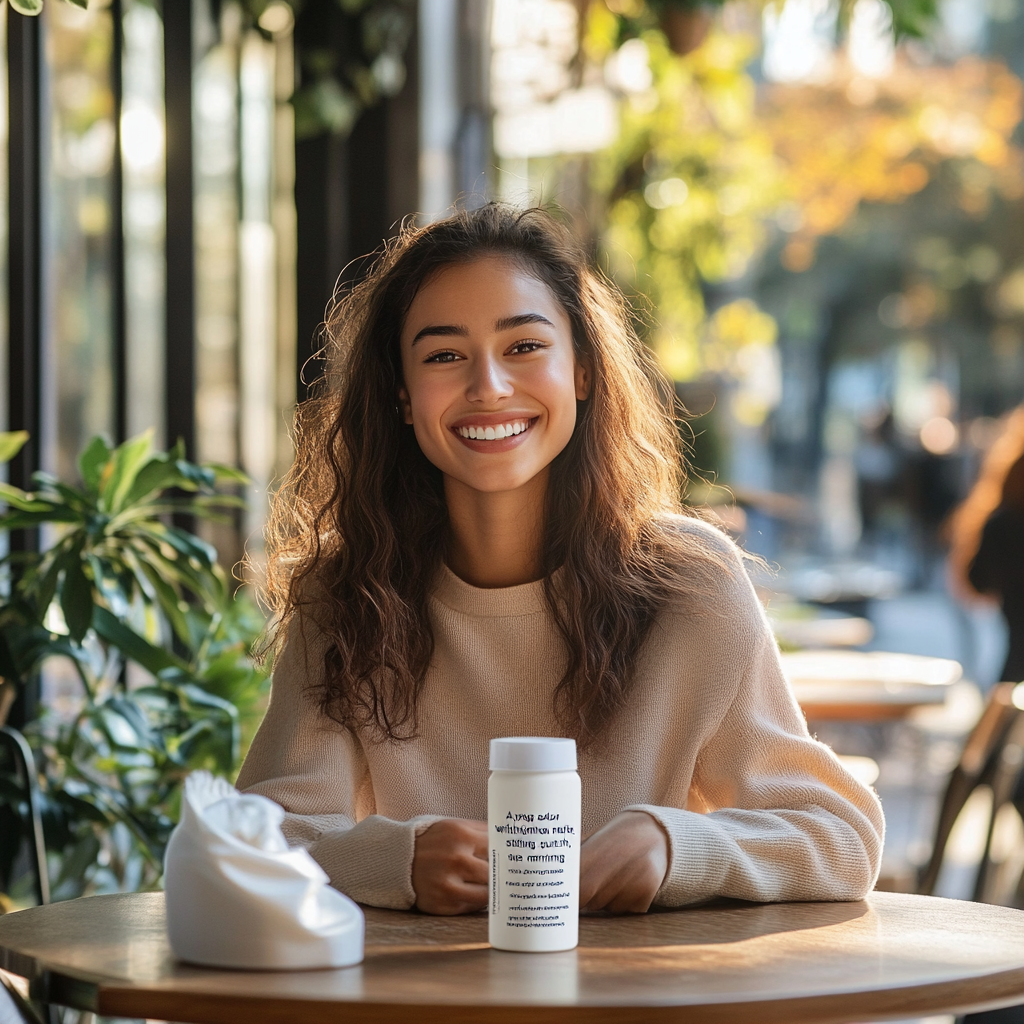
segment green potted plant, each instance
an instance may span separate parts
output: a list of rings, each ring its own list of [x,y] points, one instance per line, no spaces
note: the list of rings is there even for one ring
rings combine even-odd
[[[40,762],[46,832],[56,899],[104,889],[149,887],[160,879],[164,846],[176,817],[179,783],[188,770],[202,766],[230,776],[238,767],[244,740],[260,714],[267,676],[252,654],[265,622],[250,598],[235,592],[212,547],[173,521],[175,514],[207,519],[223,515],[242,503],[237,496],[216,491],[217,484],[245,481],[236,469],[188,462],[180,445],[168,452],[154,451],[148,432],[115,448],[94,437],[79,459],[81,480],[73,485],[36,473],[31,493],[0,483],[1,530],[46,527],[55,539],[44,551],[8,555],[11,582],[0,609],[0,722],[14,693],[48,664],[71,666],[75,682],[63,716],[46,713],[26,731]],[[24,434],[0,435],[0,460],[10,459],[25,441]],[[13,854],[14,836],[0,837],[0,878]]]

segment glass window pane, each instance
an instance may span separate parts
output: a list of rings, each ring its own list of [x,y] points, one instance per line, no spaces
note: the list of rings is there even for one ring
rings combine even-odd
[[[238,18],[233,5],[226,10],[220,41],[206,52],[197,65],[194,80],[194,98],[197,354],[197,390],[196,395],[197,451],[200,458],[234,465],[238,463],[238,390],[237,367],[238,289],[237,281],[239,204],[238,195]]]
[[[66,479],[75,479],[77,454],[92,434],[111,436],[113,431],[113,397],[110,216],[111,170],[114,150],[113,101],[110,82],[111,36],[110,10],[83,10],[69,3],[49,3],[43,11],[46,53],[49,76],[50,146],[43,205],[46,246],[44,336],[53,364],[43,371],[56,377],[55,393],[48,387],[44,465]]]
[[[164,391],[165,296],[165,172],[163,86],[163,36],[160,15],[148,3],[132,2],[123,17],[124,49],[122,58],[123,106],[121,121],[124,194],[123,198],[124,220],[127,366],[126,415],[129,437],[149,428],[154,428],[156,444],[163,446],[165,418]]]

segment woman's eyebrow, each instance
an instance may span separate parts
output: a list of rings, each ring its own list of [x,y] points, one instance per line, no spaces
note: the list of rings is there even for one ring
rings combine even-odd
[[[495,331],[499,333],[504,331],[531,324],[541,323],[553,328],[554,324],[546,317],[541,314],[534,312],[530,312],[500,319],[495,322]]]
[[[466,336],[470,333],[467,327],[459,325],[432,325],[424,328],[419,331],[412,340],[411,347],[416,345],[419,340],[426,336]]]
[[[554,328],[554,324],[546,317],[539,313],[529,312],[499,319],[495,323],[494,332],[498,333],[526,325],[539,323]],[[468,336],[470,329],[461,325],[432,325],[423,328],[414,337],[410,347],[415,346],[420,339],[427,336]]]

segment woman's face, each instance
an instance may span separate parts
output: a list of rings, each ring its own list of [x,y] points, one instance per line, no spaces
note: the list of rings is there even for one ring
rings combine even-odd
[[[511,491],[528,483],[549,466],[570,440],[576,421],[576,401],[588,397],[588,373],[575,357],[569,319],[547,285],[515,263],[499,257],[486,257],[441,271],[421,287],[411,305],[402,330],[401,347],[404,383],[399,395],[406,423],[411,424],[424,455],[449,478],[479,492]]]

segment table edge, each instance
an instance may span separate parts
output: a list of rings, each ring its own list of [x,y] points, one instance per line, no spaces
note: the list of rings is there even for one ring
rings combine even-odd
[[[478,1024],[483,1019],[500,1017],[502,1024],[554,1024],[571,1020],[583,1024],[608,1024],[615,1021],[692,1024],[696,1018],[704,1024],[746,1024],[750,1019],[750,1006],[756,1004],[759,1024],[838,1024],[852,1019],[898,1020],[915,1014],[972,1012],[1024,1003],[1024,967],[985,975],[931,984],[882,989],[864,989],[820,995],[766,999],[757,996],[725,1002],[528,1004],[518,1003],[373,1002],[350,999],[304,1000],[212,994],[182,994],[137,986],[99,985],[88,1004],[75,1007],[110,1016],[184,1019],[182,1013],[194,1024],[244,1024],[258,1019],[263,1024],[292,1024],[300,1003],[304,1024],[336,1024],[343,1007],[345,1024],[383,1024],[399,1019],[415,1019],[418,1024]],[[46,987],[54,1002],[83,991],[72,978],[70,988],[64,988],[65,979],[54,976]]]
[[[768,1024],[790,1024],[793,1019],[821,1022],[849,1020],[851,1012],[862,1019],[892,1019],[930,1012],[962,1012],[1024,1003],[1024,964],[988,972],[983,968],[954,979],[889,988],[851,988],[844,991],[774,998],[742,993],[727,1002],[628,1003],[511,1003],[379,1002],[350,998],[301,1000],[219,993],[185,993],[53,963],[45,958],[19,952],[0,943],[0,968],[34,981],[50,1002],[114,1016],[187,1019],[197,1024],[251,1024],[253,1019],[292,1024],[296,1003],[301,1001],[306,1021],[336,1024],[339,1007],[345,1007],[346,1022],[372,1024],[415,1012],[423,1024],[478,1021],[482,1016],[501,1014],[503,1024],[546,1024],[547,1020],[610,1021],[629,1020],[671,1021],[699,1010],[702,1020],[732,1024],[749,1019],[749,1004],[758,1003],[759,1019]],[[865,901],[899,899],[899,894],[870,893]],[[136,1003],[143,999],[148,1012]],[[1013,908],[997,908],[1019,914]],[[252,1012],[259,1006],[258,1019]]]

